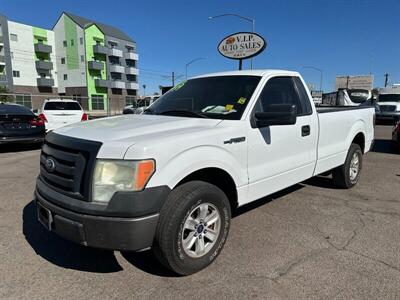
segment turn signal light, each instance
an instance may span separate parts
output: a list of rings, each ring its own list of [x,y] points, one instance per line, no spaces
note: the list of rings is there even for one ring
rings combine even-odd
[[[137,166],[137,171],[135,183],[135,189],[138,190],[142,190],[146,185],[149,180],[154,173],[155,169],[155,162],[152,160],[143,160],[145,161],[140,161]]]
[[[83,114],[81,120],[82,121],[87,121],[89,118],[88,114],[84,113]]]

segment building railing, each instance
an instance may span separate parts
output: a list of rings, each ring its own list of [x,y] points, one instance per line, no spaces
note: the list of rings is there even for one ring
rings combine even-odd
[[[88,64],[89,69],[96,70],[103,70],[104,67],[103,62],[95,61],[89,61]]]
[[[42,70],[52,70],[53,68],[53,63],[49,61],[36,61],[35,64],[37,69]]]
[[[54,79],[50,78],[37,78],[37,85],[43,87],[50,87],[54,86]]]
[[[46,53],[52,53],[52,46],[41,43],[36,43],[34,46],[34,48],[35,52]]]
[[[99,54],[108,54],[108,48],[106,46],[100,45],[94,45],[93,48],[93,52]]]

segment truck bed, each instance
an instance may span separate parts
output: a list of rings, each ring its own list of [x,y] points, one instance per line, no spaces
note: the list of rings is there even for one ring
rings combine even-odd
[[[316,109],[319,114],[321,113],[338,112],[352,110],[358,110],[363,109],[374,108],[371,106],[316,106]]]
[[[321,106],[316,108],[318,113],[319,129],[318,149],[317,158],[317,163],[314,175],[324,172],[344,163],[348,149],[357,132],[362,132],[364,136],[364,153],[369,151],[373,140],[373,118],[375,111],[374,107],[368,106]]]

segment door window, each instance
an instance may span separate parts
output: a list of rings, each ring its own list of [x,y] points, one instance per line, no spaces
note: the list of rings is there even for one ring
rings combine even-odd
[[[296,105],[297,111],[297,115],[303,115],[303,110],[299,96],[295,87],[292,77],[288,77],[275,77],[269,80],[266,84],[259,98],[255,108],[255,112],[267,112],[269,107],[274,105],[285,104],[291,104]]]
[[[312,108],[310,102],[310,100],[303,83],[302,82],[299,77],[293,77],[300,99],[301,105],[302,105],[303,115],[308,115],[312,114]]]

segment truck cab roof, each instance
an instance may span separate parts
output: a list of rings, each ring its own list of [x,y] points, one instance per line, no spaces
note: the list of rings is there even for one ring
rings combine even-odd
[[[191,79],[208,77],[223,76],[263,76],[276,75],[278,74],[282,76],[300,76],[299,72],[286,70],[272,69],[259,69],[257,70],[244,70],[230,71],[211,73],[205,74],[191,78]]]

